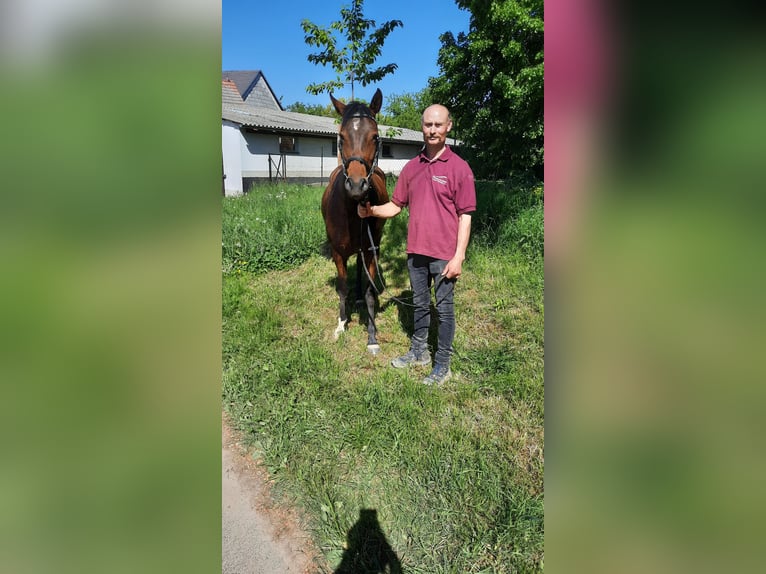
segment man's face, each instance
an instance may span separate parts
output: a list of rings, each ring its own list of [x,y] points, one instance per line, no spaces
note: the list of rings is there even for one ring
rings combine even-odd
[[[452,123],[449,119],[447,110],[442,106],[431,106],[424,111],[422,121],[422,129],[425,143],[429,146],[440,147],[445,144],[447,133],[452,129]]]

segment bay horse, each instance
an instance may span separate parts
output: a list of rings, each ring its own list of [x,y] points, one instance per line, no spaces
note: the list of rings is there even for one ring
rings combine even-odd
[[[385,220],[378,218],[367,218],[365,223],[357,214],[357,206],[368,201],[373,205],[388,203],[385,175],[377,165],[381,147],[381,142],[375,117],[381,108],[383,96],[379,88],[375,93],[369,106],[355,101],[345,104],[330,96],[333,106],[341,118],[338,140],[339,165],[331,174],[321,202],[321,208],[332,258],[337,270],[336,291],[339,298],[339,320],[333,336],[336,340],[345,330],[347,321],[346,300],[348,294],[347,273],[347,261],[353,255],[357,255],[356,274],[356,287],[357,303],[361,303],[362,268],[366,266],[368,279],[364,299],[367,310],[368,351],[375,356],[380,349],[376,336],[375,315],[376,295],[373,283],[377,272],[374,249],[379,246]]]

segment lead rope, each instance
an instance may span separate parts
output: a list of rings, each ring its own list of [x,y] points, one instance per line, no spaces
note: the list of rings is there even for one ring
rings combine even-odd
[[[381,279],[382,289],[378,289],[369,273],[364,256],[364,249],[360,246],[359,252],[362,260],[362,264],[369,282],[372,286],[378,296],[381,297],[386,288],[385,282],[379,264],[377,253],[380,246],[375,246],[369,223],[368,218],[364,218],[361,223],[364,228],[366,222],[367,232],[370,242],[369,250],[373,252],[374,261],[377,272]],[[388,300],[393,300],[402,305],[409,307],[415,308],[415,305],[392,295],[388,295]],[[438,286],[445,277],[441,276],[434,281],[434,295]],[[453,346],[452,351],[453,355],[462,356]],[[438,300],[434,304],[436,307],[442,301]]]
[[[370,241],[370,246],[368,249],[373,252],[373,259],[377,274],[380,278],[382,288],[378,289],[368,270],[364,255],[364,250],[361,246],[359,251],[362,261],[363,268],[370,284],[373,288],[378,296],[381,297],[386,289],[384,278],[379,263],[377,253],[379,250],[379,246],[375,246],[369,223],[368,218],[365,218],[360,221],[364,228],[366,223],[367,234]],[[415,308],[414,304],[405,301],[392,295],[387,295],[388,299],[393,300],[403,305]],[[444,276],[439,276],[434,283],[434,295],[440,283],[444,280]],[[434,302],[437,306],[442,300]]]

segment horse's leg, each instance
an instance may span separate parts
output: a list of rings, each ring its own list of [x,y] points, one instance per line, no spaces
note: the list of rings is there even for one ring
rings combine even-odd
[[[362,257],[357,253],[356,262],[356,283],[355,287],[356,301],[357,306],[359,306],[363,303],[362,288],[363,281],[362,280],[363,264]]]
[[[346,299],[348,290],[347,283],[347,270],[346,261],[342,256],[335,252],[333,252],[332,256],[336,266],[337,272],[336,289],[339,299],[339,315],[338,324],[334,332],[334,339],[337,340],[341,333],[345,332],[345,326],[347,321],[346,304]]]
[[[376,337],[375,310],[377,300],[374,286],[372,282],[368,281],[367,288],[365,292],[365,296],[368,318],[367,330],[368,332],[368,340],[367,349],[371,354],[376,355],[381,350]],[[367,263],[367,270],[372,281],[374,281],[376,276],[376,266],[373,256]]]

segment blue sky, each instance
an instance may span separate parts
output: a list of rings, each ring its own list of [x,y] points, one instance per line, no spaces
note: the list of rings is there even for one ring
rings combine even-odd
[[[331,22],[340,19],[340,7],[350,5],[350,0],[292,0],[288,1],[222,0],[222,70],[261,69],[275,93],[285,106],[298,101],[311,104],[328,104],[328,94],[314,96],[307,93],[304,88],[310,83],[335,79],[335,71],[329,66],[325,67],[308,62],[307,55],[318,50],[305,44],[301,21],[307,19],[322,27],[328,27]],[[355,95],[369,101],[376,88],[380,88],[384,96],[384,109],[387,95],[417,92],[426,87],[428,78],[438,75],[437,57],[440,46],[439,36],[449,30],[455,34],[468,31],[470,13],[457,7],[453,0],[367,0],[364,5],[364,17],[375,20],[377,27],[387,20],[398,19],[404,23],[388,36],[376,65],[398,63],[398,69],[378,83],[364,87],[356,85]],[[350,98],[351,92],[349,87],[334,93],[336,97]]]

